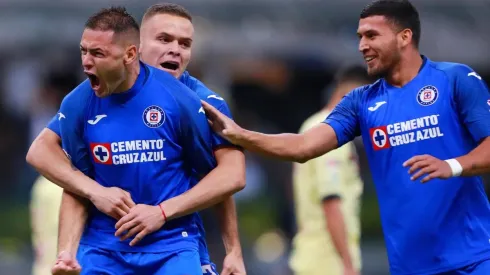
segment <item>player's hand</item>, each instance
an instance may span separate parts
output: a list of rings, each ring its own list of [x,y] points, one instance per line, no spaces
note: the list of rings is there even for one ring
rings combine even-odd
[[[103,187],[99,190],[96,190],[92,196],[91,195],[91,200],[98,210],[118,220],[130,212],[130,209],[135,206],[130,194],[126,191],[116,187]]]
[[[403,165],[405,167],[410,167],[408,172],[411,176],[411,180],[416,180],[422,176],[427,175],[420,181],[423,183],[428,182],[429,180],[437,178],[442,179],[446,179],[452,177],[452,171],[449,165],[446,161],[441,160],[429,155],[418,155],[420,156],[415,156],[406,161]]]
[[[153,206],[141,204],[138,204],[130,210],[128,214],[121,218],[116,224],[116,230],[115,236],[120,237],[121,241],[125,240],[137,234],[134,238],[130,243],[131,246],[133,246],[140,241],[147,235],[152,233],[161,228],[165,224],[165,219],[163,215],[159,206]]]
[[[81,267],[74,256],[69,252],[65,251],[61,251],[63,252],[60,252],[57,258],[56,262],[51,271],[52,275],[76,275],[80,274],[81,270]]]
[[[237,144],[240,138],[241,132],[244,130],[239,126],[231,119],[209,104],[204,101],[201,101],[203,107],[206,113],[207,118],[209,123],[214,131],[224,138],[232,143]]]
[[[223,269],[221,273],[219,274],[224,275],[246,275],[246,272],[244,263],[243,258],[241,252],[232,252],[228,254],[227,254],[224,260],[223,265]]]

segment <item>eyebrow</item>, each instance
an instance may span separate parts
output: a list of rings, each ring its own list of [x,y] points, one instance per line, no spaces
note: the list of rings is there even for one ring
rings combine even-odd
[[[156,35],[157,37],[162,36],[168,36],[174,38],[175,38],[175,36],[168,33],[164,31],[163,31],[161,32],[160,32]],[[192,38],[188,37],[184,37],[186,38],[180,38],[177,40],[182,40],[191,42],[193,41]]]
[[[88,49],[88,48],[81,45],[80,44],[80,48],[81,50],[96,51],[100,51],[104,52],[104,49],[100,48],[100,47]]]

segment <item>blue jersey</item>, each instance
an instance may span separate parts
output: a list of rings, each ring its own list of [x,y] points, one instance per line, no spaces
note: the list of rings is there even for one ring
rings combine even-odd
[[[346,95],[325,121],[335,129],[339,147],[357,136],[362,135],[378,197],[385,240],[392,274],[431,274],[459,268],[490,257],[490,208],[480,177],[457,177],[446,180],[435,179],[426,184],[411,180],[407,168],[402,167],[403,162],[416,155],[428,154],[443,160],[467,154],[483,139],[490,136],[490,93],[480,76],[467,66],[461,64],[433,62],[424,57],[424,64],[416,77],[402,88],[394,87],[383,80],[357,89]]]
[[[216,166],[212,151],[213,135],[208,125],[198,97],[184,85],[166,72],[141,64],[141,72],[135,84],[129,91],[104,98],[95,97],[88,81],[83,82],[63,100],[58,117],[63,148],[69,155],[76,166],[103,186],[110,187],[114,186],[128,191],[135,203],[154,205],[183,193],[191,187],[195,177],[205,175]],[[129,247],[129,240],[122,242],[114,236],[116,220],[94,209],[88,220],[80,243],[106,249],[130,252],[164,252],[185,248],[197,248],[198,229],[195,223],[194,214],[167,222],[161,229],[145,237],[136,247]]]
[[[230,110],[225,100],[221,97],[207,88],[202,82],[191,76],[186,70],[180,79],[180,81],[196,93],[200,99],[204,100],[216,108],[229,117],[232,118]],[[204,226],[200,217],[197,213],[195,216],[195,220],[200,236],[198,240],[199,244],[199,251],[202,264],[210,264],[210,258],[206,243]],[[47,127],[60,136],[59,125],[60,114],[58,114],[52,118]],[[231,144],[218,136],[213,135],[213,143],[212,145],[214,148],[222,146],[231,146]],[[198,182],[197,176],[194,180],[194,184]]]

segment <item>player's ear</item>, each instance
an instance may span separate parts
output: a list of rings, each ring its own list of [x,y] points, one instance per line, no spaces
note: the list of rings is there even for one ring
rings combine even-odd
[[[124,60],[126,64],[129,64],[133,62],[138,60],[138,47],[135,45],[131,45],[126,48],[126,50]]]
[[[411,30],[409,29],[405,29],[401,31],[398,36],[399,37],[399,41],[402,47],[404,47],[412,43],[412,36],[413,34]]]

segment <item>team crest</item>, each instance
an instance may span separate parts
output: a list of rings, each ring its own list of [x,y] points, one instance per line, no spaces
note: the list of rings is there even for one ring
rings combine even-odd
[[[161,107],[153,105],[146,108],[143,113],[143,120],[146,126],[150,128],[157,128],[161,126],[165,121],[165,113]]]
[[[417,100],[419,104],[423,106],[427,106],[431,105],[436,102],[436,101],[438,97],[438,91],[436,87],[431,85],[426,85],[428,86],[424,86],[422,89],[421,88],[417,94]]]
[[[95,163],[108,165],[113,164],[111,150],[110,151],[111,145],[108,143],[90,143],[90,147],[94,161]]]
[[[386,149],[390,147],[390,144],[388,140],[387,128],[386,126],[382,126],[382,127],[371,128],[370,131],[371,140],[373,147],[373,149],[377,151],[377,150]]]

